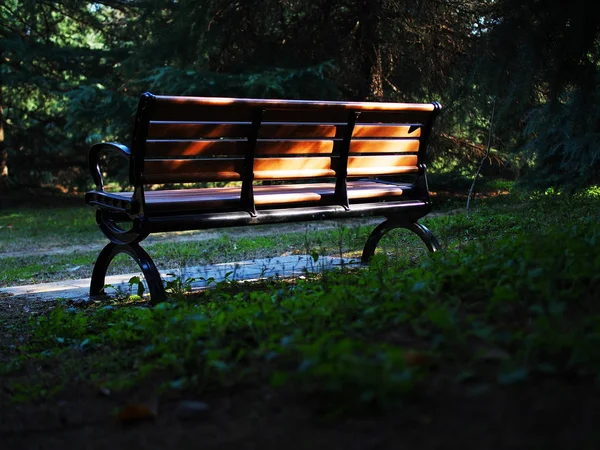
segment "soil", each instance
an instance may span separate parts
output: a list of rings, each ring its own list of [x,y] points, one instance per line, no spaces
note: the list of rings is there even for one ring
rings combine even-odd
[[[597,398],[590,398],[585,387],[570,387],[556,391],[555,386],[540,386],[526,391],[512,390],[465,401],[463,397],[450,394],[425,399],[418,405],[408,405],[407,409],[373,417],[358,417],[328,422],[316,418],[309,408],[294,405],[281,398],[265,398],[261,391],[237,392],[209,400],[215,409],[206,418],[183,421],[175,415],[178,399],[172,398],[161,402],[156,419],[128,426],[121,425],[110,417],[116,399],[75,391],[59,404],[27,406],[11,409],[2,422],[0,434],[5,449],[55,449],[74,448],[97,449],[281,449],[449,449],[598,449]]]
[[[151,380],[134,391],[117,394],[91,391],[83,382],[76,381],[55,398],[38,403],[13,404],[8,401],[11,395],[4,383],[0,383],[0,448],[10,450],[82,448],[119,450],[190,449],[346,449],[506,449],[600,449],[600,392],[592,381],[581,383],[549,381],[526,386],[498,387],[476,395],[458,386],[433,388],[428,392],[392,410],[328,420],[316,410],[317,400],[298,397],[293,391],[275,393],[269,388],[250,388],[216,392],[199,399],[181,394],[155,395],[153,387],[160,380]],[[55,305],[48,302],[41,304],[21,298],[8,302],[0,301],[0,318],[17,326],[11,331],[0,329],[0,363],[6,362],[19,335],[19,325],[25,323],[32,314],[42,314]],[[132,403],[149,407],[153,417],[146,420],[120,422],[115,413],[123,404]],[[182,401],[201,400],[209,405],[208,413],[190,418],[181,415]],[[53,371],[52,366],[42,370]]]

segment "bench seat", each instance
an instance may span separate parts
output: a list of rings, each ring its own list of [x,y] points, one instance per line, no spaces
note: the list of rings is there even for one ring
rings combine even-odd
[[[148,214],[155,215],[186,213],[200,211],[221,211],[225,209],[235,210],[240,202],[241,187],[226,187],[145,191],[145,209]],[[308,183],[300,184],[262,185],[254,186],[254,197],[257,210],[266,209],[283,205],[303,206],[317,204],[330,205],[334,198],[335,183]],[[396,201],[410,192],[411,184],[396,184],[365,180],[347,182],[347,187],[350,206],[354,203],[361,203],[373,201]],[[116,200],[131,212],[133,192],[108,193],[97,191],[89,191],[87,203],[109,208]]]

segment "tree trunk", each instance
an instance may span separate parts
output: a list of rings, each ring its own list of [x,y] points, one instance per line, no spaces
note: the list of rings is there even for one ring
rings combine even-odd
[[[8,153],[6,147],[4,132],[4,118],[3,105],[2,88],[0,85],[0,191],[6,189],[8,185]]]
[[[370,82],[369,91],[370,99],[378,100],[383,99],[384,95],[383,84],[383,70],[382,55],[381,46],[377,44],[373,46],[372,58],[373,56],[372,63],[370,73]]]
[[[6,148],[4,128],[5,119],[4,114],[3,106],[4,102],[3,93],[3,87],[0,83],[0,191],[4,191],[8,185],[8,153]],[[3,61],[4,47],[0,45],[0,68]]]
[[[378,100],[382,99],[384,94],[383,87],[383,79],[382,44],[380,36],[380,27],[382,4],[382,0],[363,0],[360,40],[360,71],[361,79],[359,85],[359,96],[361,100]]]

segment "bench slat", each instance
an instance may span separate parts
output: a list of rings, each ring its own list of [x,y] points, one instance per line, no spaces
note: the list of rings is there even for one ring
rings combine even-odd
[[[259,140],[256,149],[256,155],[289,155],[296,154],[300,155],[321,154],[328,154],[333,153],[334,147],[334,140],[330,139],[324,140],[318,140]]]
[[[398,124],[371,124],[367,125],[363,124],[356,124],[353,133],[352,137],[372,137],[391,138],[395,137],[399,138],[406,137],[411,137],[413,138],[421,136],[421,124],[408,124],[404,125]]]
[[[197,182],[202,181],[234,181],[241,180],[244,160],[240,158],[209,158],[201,159],[146,160],[144,165],[145,183],[151,184]],[[335,171],[332,166],[332,161],[336,158],[328,157],[285,157],[283,158],[256,158],[254,162],[254,179],[260,180],[331,177],[335,176]]]
[[[393,174],[411,173],[419,171],[417,166],[418,160],[417,155],[400,155],[398,156],[351,156],[348,160],[348,176],[388,175]]]
[[[149,119],[153,121],[185,121],[252,122],[252,112],[258,109],[264,109],[263,122],[304,122],[321,124],[326,123],[346,123],[348,112],[353,111],[361,112],[360,123],[424,123],[434,109],[434,104],[353,103],[276,100],[229,99],[156,96],[153,111]]]
[[[181,157],[205,157],[240,156],[246,154],[248,141],[244,139],[224,139],[214,140],[148,140],[146,144],[146,158]],[[255,151],[257,155],[327,154],[333,153],[335,140],[331,139],[320,140],[316,139],[308,140],[295,139],[285,140],[271,140],[259,139]],[[350,153],[393,153],[418,152],[420,140],[416,139],[354,139],[350,144]]]
[[[199,157],[206,158],[228,156],[242,156],[247,152],[248,140],[189,140],[185,141],[167,140],[157,141],[153,140],[146,143],[146,157],[150,159],[154,158]],[[287,140],[283,141],[267,140],[259,140],[255,151],[256,155],[318,154],[333,153],[334,143],[333,139],[325,140]]]
[[[281,110],[265,110],[263,121],[268,122],[274,121],[295,123],[300,122],[315,123],[319,124],[326,123],[347,123],[348,114],[352,109],[342,110],[330,110],[326,109],[316,110],[294,110],[285,109]],[[429,112],[417,111],[367,111],[360,113],[359,119],[361,124],[398,123],[422,123],[426,121],[430,114]]]
[[[325,108],[334,109],[340,109],[348,111],[356,110],[367,111],[396,111],[400,110],[423,111],[434,112],[434,107],[432,103],[405,103],[383,102],[354,102],[319,100],[299,100],[277,99],[238,98],[216,97],[172,96],[161,95],[152,95],[158,105],[164,108],[166,104],[189,105],[212,106],[220,106],[228,108],[239,107],[261,108],[264,109],[275,107],[282,109],[321,109]]]
[[[244,160],[240,158],[209,158],[190,160],[146,160],[145,165],[145,183],[150,184],[197,182],[204,181],[237,181],[242,179],[241,174]],[[336,176],[333,164],[335,157],[285,157],[283,158],[256,158],[254,164],[254,176],[256,180],[291,179],[329,177]],[[365,176],[381,174],[396,174],[417,172],[417,155],[378,156],[350,156],[348,162],[348,176]]]
[[[367,140],[357,139],[353,139],[350,144],[350,154],[357,153],[399,153],[418,152],[420,143],[419,139],[371,139]]]
[[[247,122],[227,122],[223,123],[219,122],[158,122],[154,121],[149,123],[148,135],[148,139],[183,139],[206,138],[238,138],[247,137],[250,131],[251,123]]]
[[[241,175],[244,163],[244,158],[230,158],[226,159],[212,158],[214,159],[194,160],[147,160],[144,164],[144,184],[151,184],[176,183],[189,183],[205,181],[238,181],[242,179]]]
[[[212,138],[238,138],[247,137],[250,131],[251,123],[247,122],[211,122],[153,121],[149,123],[148,139],[177,139]],[[336,124],[330,124],[324,125],[320,124],[300,123],[270,122],[260,124],[259,138],[333,138],[336,134]],[[337,127],[342,127],[346,124],[339,123]]]
[[[243,139],[233,140],[235,139],[229,139],[225,140],[150,140],[146,142],[146,157],[150,158],[192,156],[205,156],[209,157],[228,156],[240,156],[245,154],[247,147],[247,140]]]
[[[153,121],[149,123],[148,139],[187,139],[210,138],[240,138],[247,137],[250,131],[251,122],[186,122],[164,121]],[[328,124],[318,124],[291,122],[266,122],[261,124],[258,136],[262,138],[330,138],[336,137],[336,131],[344,127],[346,123]],[[415,138],[421,136],[422,124],[357,124],[354,129],[352,137],[359,137],[401,138],[406,137]]]
[[[258,131],[258,138],[272,138],[276,139],[287,138],[294,138],[298,139],[307,138],[335,138],[337,129],[346,125],[344,124],[338,124],[338,127],[334,124],[320,124],[273,122],[263,122]]]
[[[317,178],[322,177],[331,177],[335,176],[335,171],[332,166],[332,162],[336,159],[332,157],[303,157],[287,158],[256,158],[254,162],[254,179],[259,180],[286,179]]]
[[[222,208],[229,208],[234,209],[239,204],[241,187],[226,187],[222,188],[207,188],[180,190],[166,190],[150,191],[146,193],[146,204],[149,213],[171,213],[177,211],[183,212],[193,210],[218,210]],[[307,183],[305,184],[261,186],[254,186],[255,202],[258,207],[268,207],[276,205],[324,202],[332,201],[335,187],[335,183]],[[348,196],[351,201],[360,202],[366,199],[390,199],[402,197],[410,189],[410,185],[396,185],[380,183],[369,181],[349,181],[348,186]],[[124,201],[129,199],[132,194],[120,193]]]

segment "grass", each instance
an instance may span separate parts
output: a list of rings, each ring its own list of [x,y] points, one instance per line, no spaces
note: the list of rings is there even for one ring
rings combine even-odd
[[[169,240],[172,236],[149,237],[143,244],[150,253],[159,269],[175,269],[183,264],[190,266],[264,258],[293,254],[341,255],[359,259],[362,247],[374,225],[362,225],[365,221],[345,221],[343,225],[333,222],[328,223],[329,228],[317,230],[314,224],[288,226],[284,232],[274,232],[275,226],[227,229],[216,235],[204,240],[205,233],[184,234],[175,241]],[[85,231],[72,239],[67,231],[59,235],[47,237],[29,236],[27,226],[19,226],[19,235],[7,240],[12,248],[19,248],[22,255],[0,258],[0,286],[29,284],[53,281],[57,279],[73,279],[89,277],[96,258],[106,241],[94,224],[93,232]],[[127,257],[115,259],[111,267],[111,273],[137,272],[138,268]],[[81,213],[77,211],[62,211],[63,231],[73,227],[71,223]],[[405,242],[412,241],[410,253],[420,246],[414,238],[403,238]],[[36,216],[28,218],[27,211],[20,215],[23,224],[33,221]],[[41,256],[39,250],[50,243],[54,246]],[[397,245],[403,241],[389,239]],[[86,208],[84,212],[91,214],[90,208]],[[87,245],[83,245],[86,239],[90,240]]]
[[[25,203],[24,207],[14,207],[0,211],[0,256],[3,252],[11,256],[0,257],[0,287],[47,282],[59,279],[74,279],[88,277],[99,251],[108,242],[96,226],[93,209],[83,206],[73,206],[84,203],[79,199],[71,199],[67,202],[45,198],[33,203],[22,200],[14,203]],[[266,226],[226,229],[219,235],[205,239],[207,232],[180,233],[177,241],[173,242],[174,233],[159,236],[153,235],[144,242],[144,247],[149,250],[159,269],[170,269],[178,267],[184,262],[188,266],[279,256],[285,254],[334,254],[357,258],[372,226],[364,226],[365,221],[347,221],[343,222],[330,222],[327,230],[315,230],[313,225],[286,226],[284,231],[273,226]],[[434,198],[436,213],[464,207],[464,199],[442,192]],[[413,254],[421,246],[415,239],[407,238],[397,239],[402,235],[396,231],[388,241],[397,247],[401,241],[407,246],[406,255]],[[137,267],[125,258],[119,258],[112,267],[110,273],[137,272]],[[481,184],[490,192],[507,190],[503,183],[482,180]],[[426,219],[424,223],[436,230],[438,219]],[[443,239],[453,239],[448,234]]]
[[[0,252],[8,252],[19,251],[25,248],[30,248],[33,241],[36,245],[47,246],[56,246],[80,244],[87,244],[90,240],[99,241],[100,237],[93,213],[90,208],[64,207],[65,206],[54,208],[37,208],[15,209],[0,211]]]
[[[0,212],[0,252],[12,252],[12,256],[0,258],[0,287],[48,282],[58,279],[75,279],[89,277],[98,252],[107,242],[95,223],[91,207],[60,206],[52,208],[33,207]],[[297,254],[339,255],[358,259],[366,238],[373,226],[354,221],[330,222],[330,228],[316,231],[312,225],[286,226],[287,231],[274,233],[275,226],[267,226],[224,229],[221,234],[205,239],[206,232],[184,233],[173,243],[173,234],[150,237],[143,243],[160,269],[174,269],[200,265]],[[516,192],[509,195],[489,195],[498,192],[505,192],[511,187],[505,182],[486,181],[487,196],[484,202],[474,198],[475,214],[468,218],[464,213],[448,217],[427,218],[422,222],[432,229],[443,244],[450,248],[484,233],[502,233],[507,228],[517,232],[526,225],[517,216],[526,212],[532,224],[550,220],[556,223],[569,219],[569,211],[562,212],[552,203],[561,200],[561,196],[543,195],[546,211],[540,211],[533,200],[527,200],[527,194]],[[381,243],[382,251],[397,254],[408,260],[423,249],[421,243],[409,233],[394,231]],[[435,199],[442,212],[465,206],[463,198],[440,194]],[[128,258],[124,256],[115,259],[109,274],[137,272],[139,268]]]
[[[600,379],[600,212],[600,195],[593,189],[576,197],[538,194],[524,198],[512,198],[501,207],[496,199],[480,205],[475,215],[458,214],[430,219],[428,223],[446,244],[446,249],[430,258],[388,258],[386,252],[407,251],[396,239],[388,240],[387,247],[368,270],[333,272],[289,282],[273,280],[259,283],[223,283],[204,293],[181,296],[151,309],[140,299],[96,303],[83,310],[61,303],[17,329],[28,338],[15,349],[1,373],[9,380],[3,395],[13,402],[39,401],[59,395],[76,381],[90,389],[130,390],[154,379],[160,392],[183,391],[201,395],[226,389],[268,386],[276,392],[293,392],[328,415],[388,409],[433,390],[455,390],[468,397],[514,385],[533,386],[543,380],[588,382]],[[364,240],[366,227],[351,230],[333,229],[313,235],[299,235],[234,239],[222,238],[206,244],[208,263],[216,253],[227,259],[261,252],[265,246],[272,251],[307,246],[334,252],[342,240],[351,247]],[[156,244],[155,250],[166,259],[189,258],[198,250],[191,243],[175,250]],[[53,368],[39,377],[39,366]]]
[[[18,207],[14,206],[0,211],[0,253],[19,252],[31,249],[53,249],[76,245],[85,246],[91,244],[101,245],[107,241],[96,225],[94,213],[92,209],[83,205],[83,199],[58,200],[51,198],[43,197],[36,202],[21,200],[14,203],[26,205]],[[435,211],[440,212],[458,208],[464,208],[465,200],[460,196],[449,194],[444,190],[448,188],[446,183],[442,182],[432,186],[432,189],[440,188],[440,194],[434,197]],[[511,186],[506,182],[481,180],[478,186],[488,192],[504,192],[509,190]],[[260,239],[252,239],[245,245],[257,248],[268,247],[277,242],[277,238],[267,231]],[[312,233],[310,238],[314,239],[318,234]],[[266,227],[255,227],[257,231]],[[265,229],[272,231],[273,227]]]

